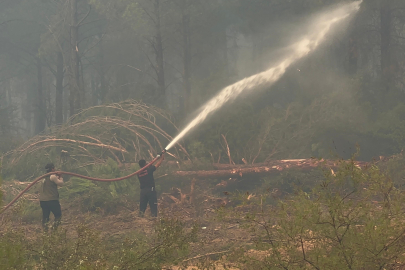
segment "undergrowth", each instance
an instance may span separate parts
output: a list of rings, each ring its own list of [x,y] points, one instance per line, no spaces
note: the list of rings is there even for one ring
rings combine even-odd
[[[76,237],[69,237],[66,230],[61,228],[49,234],[37,234],[27,238],[22,231],[10,229],[0,236],[0,269],[18,269],[69,270],[78,269],[82,270],[99,269],[161,269],[165,265],[174,265],[182,261],[189,253],[189,245],[196,241],[198,231],[196,226],[187,230],[180,221],[175,219],[161,219],[156,221],[153,235],[149,238],[132,236],[128,236],[120,241],[111,241],[101,237],[100,233],[82,224],[76,226]]]

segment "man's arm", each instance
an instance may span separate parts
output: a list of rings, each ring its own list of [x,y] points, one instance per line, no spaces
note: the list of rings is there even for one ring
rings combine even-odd
[[[63,183],[63,178],[58,176],[54,174],[55,175],[51,175],[50,178],[51,182],[52,181],[59,186],[63,186],[64,182]]]
[[[155,164],[156,169],[160,166],[164,159],[164,155],[162,155],[160,159],[156,164],[156,166]]]

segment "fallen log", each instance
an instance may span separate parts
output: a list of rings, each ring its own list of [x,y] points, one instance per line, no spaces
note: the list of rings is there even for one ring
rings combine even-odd
[[[293,160],[281,160],[275,161],[270,165],[265,166],[261,166],[231,165],[233,167],[225,167],[231,169],[227,169],[204,171],[178,171],[173,173],[173,175],[179,177],[186,178],[209,179],[220,179],[239,178],[251,176],[259,176],[294,168],[302,170],[310,170],[320,166],[324,166],[331,169],[333,168],[337,168],[339,164],[339,161],[324,160],[310,159],[297,159]],[[370,165],[370,163],[366,162],[357,161],[353,164],[359,168],[363,168]],[[350,163],[346,161],[348,164]]]
[[[234,165],[230,164],[214,163],[212,164],[215,169],[220,170],[226,170],[238,168],[248,168],[257,167],[268,166],[272,163],[268,162],[270,163],[265,163],[247,164],[238,164]]]
[[[267,162],[252,164],[237,164],[235,165],[231,164],[213,163],[213,167],[218,170],[243,169],[241,168],[268,167],[269,167],[281,165],[285,164],[289,164],[295,166],[299,166],[302,164],[324,162],[324,160],[310,159],[292,159],[290,160],[272,160]],[[326,161],[329,163],[332,161]]]
[[[320,164],[324,164],[327,166],[335,166],[341,161],[332,160],[316,159],[313,158],[309,159],[300,159],[278,160],[272,160],[267,162],[252,164],[235,164],[237,165],[228,164],[214,163],[212,164],[215,169],[220,170],[242,169],[245,168],[266,167],[281,166],[286,166],[287,168],[290,166],[298,167],[303,166],[317,166]],[[353,164],[361,166],[359,167],[365,166],[370,163],[362,161],[355,161]]]

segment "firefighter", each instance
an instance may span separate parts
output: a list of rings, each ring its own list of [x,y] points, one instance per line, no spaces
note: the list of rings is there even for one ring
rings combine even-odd
[[[63,186],[64,182],[63,183],[63,179],[60,175],[54,174],[49,175],[44,178],[42,186],[40,192],[40,205],[42,209],[43,216],[42,217],[42,225],[45,231],[48,231],[48,226],[50,214],[52,212],[54,216],[54,223],[53,228],[56,229],[60,225],[62,213],[61,212],[61,207],[59,202],[59,198],[58,187]],[[55,167],[53,163],[48,163],[45,167],[47,173],[55,171]]]
[[[150,207],[152,217],[157,217],[157,195],[155,187],[155,183],[153,173],[161,164],[164,159],[164,155],[162,155],[160,159],[156,164],[151,166],[147,168],[139,174],[138,173],[138,177],[140,184],[140,209],[139,216],[143,217],[148,203]],[[140,167],[142,168],[146,166],[146,161],[142,159],[138,162]]]

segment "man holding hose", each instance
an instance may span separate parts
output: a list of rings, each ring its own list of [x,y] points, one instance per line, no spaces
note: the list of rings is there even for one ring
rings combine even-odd
[[[153,173],[161,164],[164,159],[164,155],[162,154],[161,159],[155,164],[157,165],[152,165],[147,168],[143,171],[138,174],[138,178],[140,183],[140,210],[139,215],[143,218],[148,202],[150,207],[152,217],[157,217],[157,196],[153,174]],[[138,162],[140,167],[141,168],[145,167],[147,163],[143,159]]]
[[[61,221],[61,207],[59,202],[59,198],[58,187],[62,186],[64,182],[62,177],[53,173],[52,175],[45,177],[43,183],[42,187],[40,191],[40,205],[42,209],[43,216],[42,221],[42,225],[45,231],[49,230],[48,229],[48,224],[51,211],[55,219],[53,228],[56,229]],[[47,173],[55,171],[55,167],[53,163],[50,163],[45,166]]]

